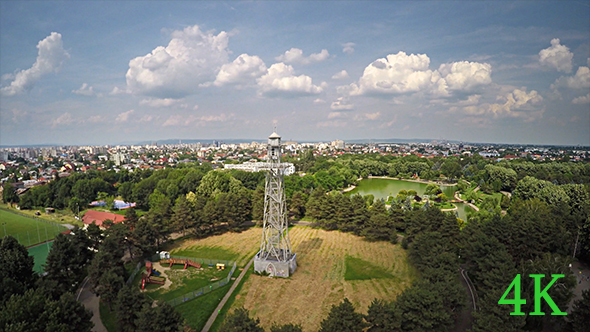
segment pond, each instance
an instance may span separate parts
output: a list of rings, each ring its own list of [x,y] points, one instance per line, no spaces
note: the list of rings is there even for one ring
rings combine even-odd
[[[409,181],[388,179],[371,178],[361,180],[356,188],[347,193],[353,195],[355,194],[366,195],[372,194],[376,199],[382,199],[386,200],[388,196],[396,196],[400,190],[415,190],[419,195],[423,195],[427,185],[426,183],[413,182]],[[472,209],[465,204],[461,203],[452,203],[457,205],[459,218],[465,220],[467,211]],[[452,199],[456,190],[456,186],[441,186],[441,189],[446,196],[450,199]]]

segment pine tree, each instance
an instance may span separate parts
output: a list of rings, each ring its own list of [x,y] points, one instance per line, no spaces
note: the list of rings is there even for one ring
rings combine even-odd
[[[221,332],[264,332],[263,328],[259,326],[259,319],[254,319],[249,317],[249,311],[242,307],[236,309],[231,313],[227,315],[224,321],[219,330]]]
[[[145,304],[149,304],[144,295],[137,290],[137,288],[125,286],[117,293],[117,298],[114,304],[114,308],[115,314],[119,323],[119,326],[122,332],[131,332],[136,330],[135,320],[138,318],[139,311],[140,312]]]
[[[327,318],[322,321],[321,324],[320,332],[358,332],[362,331],[366,325],[363,319],[363,315],[359,313],[355,312],[353,305],[346,297],[340,305],[333,305]]]
[[[33,269],[34,264],[33,257],[29,255],[27,249],[11,236],[7,236],[0,240],[0,306],[8,300],[12,294],[22,294],[26,289],[31,288],[35,280]]]

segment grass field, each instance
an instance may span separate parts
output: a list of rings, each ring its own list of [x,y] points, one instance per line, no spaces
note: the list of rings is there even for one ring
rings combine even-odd
[[[404,289],[410,285],[416,274],[414,270],[408,265],[405,252],[399,246],[384,242],[368,242],[359,237],[350,234],[334,231],[330,232],[297,225],[291,229],[290,234],[293,251],[297,254],[298,270],[289,278],[270,278],[251,274],[235,297],[232,307],[243,306],[250,310],[251,314],[259,318],[262,326],[268,329],[276,318],[281,317],[281,323],[300,323],[305,331],[318,331],[320,323],[327,315],[332,305],[337,304],[347,296],[360,312],[366,313],[368,306],[374,298],[393,300]],[[200,250],[211,250],[203,248],[216,248],[238,254],[238,266],[244,266],[259,249],[261,228],[252,228],[241,233],[228,233],[199,240],[187,241],[176,248],[173,253],[182,252],[188,256],[191,251],[196,255]],[[349,278],[354,280],[345,280],[347,265],[348,256]]]
[[[21,244],[27,247],[33,245],[53,239],[57,234],[68,229],[66,227],[51,224],[27,217],[2,209],[0,209],[0,231],[2,235],[10,235],[17,239]]]
[[[55,213],[47,214],[44,212],[44,208],[34,208],[30,210],[17,210],[17,212],[28,216],[37,218],[59,224],[63,224],[65,223],[82,227],[83,223],[79,220],[75,219],[74,215],[69,209],[61,210],[55,210]],[[1,207],[10,210],[16,210],[12,208],[8,208],[8,205],[4,205]],[[36,211],[40,213],[40,216],[35,215]]]

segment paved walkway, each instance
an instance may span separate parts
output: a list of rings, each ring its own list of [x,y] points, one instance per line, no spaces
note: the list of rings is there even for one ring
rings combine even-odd
[[[583,264],[578,261],[572,263],[572,269],[571,269],[573,273],[576,278],[576,286],[573,290],[574,296],[568,306],[567,312],[571,312],[571,309],[574,301],[582,298],[582,291],[590,288],[590,267]]]
[[[253,257],[238,277],[234,282],[229,290],[218,305],[208,320],[206,324],[203,328],[201,332],[208,332],[218,315],[221,310],[235,289],[240,283],[242,279],[246,273],[249,269],[253,262]]]
[[[99,305],[99,297],[90,291],[90,286],[88,283],[88,277],[83,281],[82,287],[78,293],[77,300],[81,302],[86,308],[92,311],[93,315],[91,320],[94,324],[92,331],[95,332],[108,332],[106,328],[103,324],[100,318]]]

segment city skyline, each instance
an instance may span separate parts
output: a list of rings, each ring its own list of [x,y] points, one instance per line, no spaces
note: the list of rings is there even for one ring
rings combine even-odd
[[[265,139],[276,125],[283,138],[301,141],[316,141],[372,139],[442,139],[455,141],[547,145],[590,145],[590,4],[578,2],[278,2],[0,2],[0,145],[76,144],[111,144],[172,139]]]

